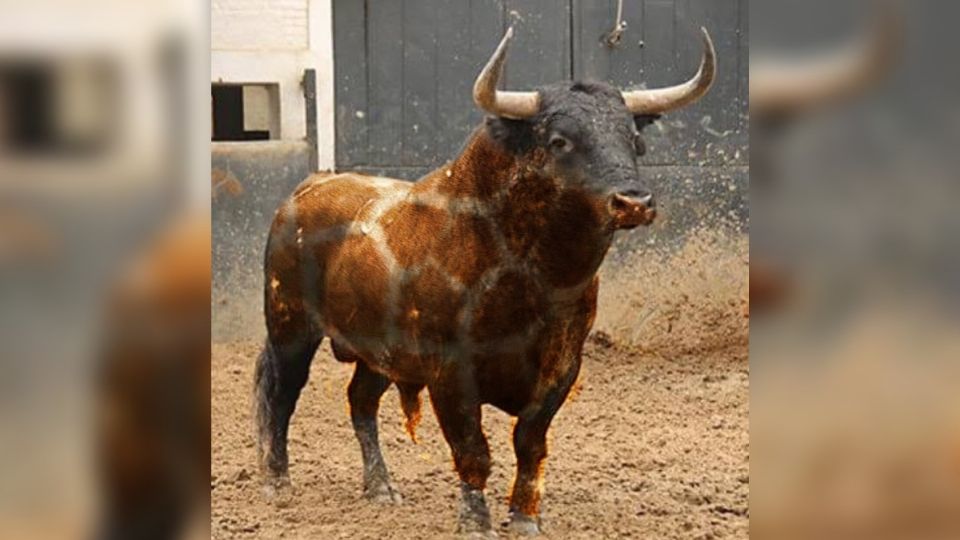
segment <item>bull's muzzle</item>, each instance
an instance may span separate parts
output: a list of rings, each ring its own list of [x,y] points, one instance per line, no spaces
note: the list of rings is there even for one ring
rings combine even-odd
[[[610,209],[615,229],[632,229],[640,225],[650,225],[656,217],[655,201],[652,194],[646,193],[642,194],[637,191],[627,191],[612,195],[610,202]]]

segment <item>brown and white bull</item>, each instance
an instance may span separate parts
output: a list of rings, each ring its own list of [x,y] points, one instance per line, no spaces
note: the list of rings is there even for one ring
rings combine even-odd
[[[269,235],[265,259],[265,310],[268,338],[256,370],[260,459],[269,492],[289,486],[287,444],[289,422],[319,343],[329,336],[337,360],[357,364],[348,392],[352,422],[363,453],[363,493],[374,501],[399,502],[380,451],[377,422],[378,401],[390,384],[397,384],[412,436],[419,417],[420,393],[425,388],[453,456],[462,491],[459,532],[493,533],[483,492],[490,470],[490,452],[481,425],[481,404],[491,404],[518,418],[513,436],[518,468],[510,500],[510,530],[537,534],[548,426],[579,374],[582,347],[595,317],[598,285],[597,271],[617,230],[650,224],[655,215],[652,196],[640,186],[637,157],[644,152],[639,130],[662,113],[694,102],[706,93],[715,77],[715,54],[709,35],[703,30],[704,53],[698,73],[687,82],[668,88],[622,92],[602,83],[564,82],[523,93],[496,90],[513,30],[508,31],[473,87],[475,103],[490,115],[472,134],[458,157],[414,183],[350,174],[305,180],[278,210]]]

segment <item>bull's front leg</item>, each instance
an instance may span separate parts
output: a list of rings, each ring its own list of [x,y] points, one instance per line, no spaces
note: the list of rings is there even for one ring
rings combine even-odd
[[[537,416],[530,418],[520,418],[514,428],[513,441],[517,462],[517,469],[510,500],[509,521],[505,524],[510,532],[523,535],[537,535],[540,531],[540,503],[543,486],[543,468],[547,455],[546,434],[550,419]]]
[[[484,495],[487,480],[490,474],[491,462],[488,444],[481,427],[481,409],[472,375],[462,371],[458,373],[447,373],[429,386],[431,402],[445,438],[450,446],[457,471],[460,478],[461,504],[457,532],[468,537],[497,537],[492,528],[490,514]],[[449,371],[461,371],[458,367]]]
[[[552,384],[538,403],[527,408],[519,415],[513,434],[513,441],[517,462],[517,469],[510,500],[509,518],[506,526],[509,532],[522,535],[536,535],[540,533],[540,505],[543,488],[543,471],[547,454],[546,434],[554,415],[565,400],[579,371],[579,361],[571,371]]]

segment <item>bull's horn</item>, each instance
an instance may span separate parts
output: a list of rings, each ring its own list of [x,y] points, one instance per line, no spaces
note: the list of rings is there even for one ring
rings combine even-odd
[[[859,39],[838,51],[807,59],[789,61],[751,60],[749,85],[751,113],[760,113],[798,111],[825,103],[853,96],[872,84],[892,63],[893,49],[899,38],[901,24],[898,13],[890,4],[882,5],[875,26],[868,37]]]
[[[658,114],[682,107],[694,102],[706,94],[715,79],[716,71],[716,57],[713,43],[709,34],[705,28],[701,27],[704,50],[699,68],[695,76],[682,84],[664,88],[645,90],[626,91],[622,93],[628,110],[635,115]]]
[[[514,119],[520,119],[532,117],[539,112],[539,96],[537,92],[524,92],[504,91],[496,90],[501,75],[509,42],[514,34],[511,26],[507,31],[496,50],[475,81],[473,92],[473,98],[478,107],[493,115]]]

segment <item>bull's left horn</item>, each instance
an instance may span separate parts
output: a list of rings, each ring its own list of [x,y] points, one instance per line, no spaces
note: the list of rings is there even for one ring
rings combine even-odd
[[[513,34],[512,26],[507,31],[496,50],[475,81],[473,92],[473,98],[478,107],[493,115],[514,119],[522,119],[531,117],[537,114],[539,110],[539,96],[537,92],[517,92],[496,90],[505,60],[506,51]]]
[[[701,28],[704,49],[699,69],[694,77],[684,83],[669,87],[656,89],[628,91],[622,92],[628,110],[635,115],[659,114],[688,105],[696,101],[706,94],[715,79],[716,71],[716,57],[713,43],[709,34],[705,28]]]

